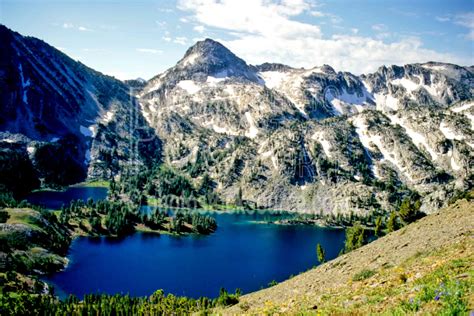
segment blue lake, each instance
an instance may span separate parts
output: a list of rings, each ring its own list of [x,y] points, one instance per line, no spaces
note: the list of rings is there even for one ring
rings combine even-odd
[[[142,296],[149,295],[159,288],[169,293],[194,297],[204,296],[213,297],[217,296],[220,288],[224,287],[230,291],[240,288],[246,293],[260,289],[273,280],[282,281],[317,264],[315,247],[318,242],[323,245],[328,259],[336,257],[343,245],[344,231],[304,226],[292,226],[254,223],[253,220],[263,219],[266,215],[222,214],[213,213],[218,223],[218,229],[214,234],[207,236],[176,236],[138,233],[120,240],[105,238],[79,238],[74,241],[70,250],[70,263],[66,270],[50,276],[47,280],[55,286],[58,294],[74,294],[80,296],[91,292],[118,293],[128,293],[134,296]]]
[[[67,205],[73,200],[77,200],[79,199],[85,201],[89,198],[91,198],[95,201],[102,200],[107,197],[107,188],[101,187],[70,187],[63,191],[40,191],[34,192],[28,195],[26,199],[29,203],[40,205],[48,209],[60,209],[63,204]]]
[[[88,293],[128,293],[134,296],[146,296],[161,288],[167,293],[197,297],[203,296],[216,297],[221,286],[232,292],[238,287],[246,293],[265,287],[273,280],[280,282],[317,264],[316,246],[319,242],[326,251],[326,260],[336,257],[342,248],[344,240],[344,231],[311,226],[266,224],[262,222],[286,216],[270,212],[207,212],[217,219],[218,228],[216,232],[208,236],[179,236],[136,233],[122,239],[80,237],[72,242],[69,254],[70,263],[65,270],[48,276],[45,280],[54,286],[57,294],[63,297],[69,294],[74,294],[80,297]],[[107,193],[103,188],[81,188],[75,187],[63,192],[39,192],[34,194],[35,202],[54,209],[70,200],[80,198],[85,200],[89,197],[96,199],[104,199]]]

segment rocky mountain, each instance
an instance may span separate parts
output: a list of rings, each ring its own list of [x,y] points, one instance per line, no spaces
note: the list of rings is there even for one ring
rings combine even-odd
[[[130,87],[120,81],[95,71],[72,59],[39,39],[22,36],[0,24],[0,40],[2,47],[0,51],[0,108],[0,136],[2,147],[2,155],[8,157],[15,152],[23,152],[30,157],[37,170],[37,176],[47,184],[57,184],[62,185],[84,180],[87,175],[106,175],[110,168],[120,169],[120,165],[132,162],[143,163],[143,158],[137,159],[131,155],[130,143],[137,140],[149,138],[146,123],[142,116],[135,98],[130,95]],[[159,150],[158,141],[153,145]]]
[[[452,191],[472,186],[473,156],[473,104],[474,74],[472,68],[433,62],[400,66],[381,67],[376,73],[358,76],[345,72],[337,72],[327,65],[310,69],[298,69],[279,64],[248,65],[220,44],[208,38],[190,48],[176,66],[149,81],[139,95],[144,116],[165,143],[165,161],[186,173],[190,165],[203,164],[196,176],[208,173],[216,183],[216,191],[231,201],[238,190],[242,190],[244,199],[264,207],[310,211],[319,210],[335,210],[342,212],[357,209],[363,212],[372,207],[388,208],[403,191],[416,191],[424,197],[426,210],[440,207]]]
[[[175,66],[147,81],[131,80],[124,83],[96,72],[75,61],[41,41],[23,37],[2,27],[1,32],[8,49],[2,50],[1,77],[2,114],[0,128],[3,132],[3,144],[26,136],[22,143],[41,142],[52,143],[70,133],[80,140],[78,156],[88,168],[88,177],[117,175],[130,163],[152,163],[159,158],[178,173],[186,177],[197,187],[204,178],[210,179],[214,192],[223,200],[231,204],[240,196],[249,206],[312,212],[356,212],[367,214],[376,209],[389,210],[405,196],[417,194],[422,197],[424,211],[440,208],[455,191],[472,187],[473,180],[474,114],[474,68],[432,62],[399,66],[383,66],[374,73],[359,76],[346,72],[338,72],[327,65],[306,69],[277,64],[250,65],[219,43],[210,39],[195,43]],[[141,149],[133,159],[131,153],[136,153],[128,143],[131,138]],[[127,129],[129,122],[135,122],[136,129]]]

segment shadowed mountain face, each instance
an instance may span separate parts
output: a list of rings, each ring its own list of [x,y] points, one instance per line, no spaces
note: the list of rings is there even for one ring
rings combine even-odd
[[[147,125],[140,113],[137,102],[130,94],[130,87],[118,80],[95,71],[73,60],[61,52],[40,40],[29,37],[24,37],[0,25],[0,39],[2,46],[0,53],[0,108],[0,129],[4,145],[15,143],[16,147],[28,153],[38,170],[38,176],[47,183],[62,185],[84,180],[87,174],[104,174],[97,164],[103,157],[114,151],[116,166],[130,159],[130,139],[148,138]],[[157,138],[154,145],[159,147]]]
[[[129,103],[128,87],[118,80],[101,74],[73,60],[64,54],[40,40],[29,37],[25,37],[13,32],[2,26],[0,30],[0,37],[2,41],[2,51],[0,57],[1,84],[3,88],[1,92],[2,109],[0,125],[3,130],[7,130],[13,133],[20,133],[35,139],[46,140],[50,137],[58,137],[70,133],[80,135],[80,126],[85,125],[110,109],[114,102]]]
[[[402,196],[416,190],[422,197],[426,210],[439,208],[454,191],[472,186],[473,176],[474,73],[472,68],[433,62],[400,66],[383,66],[375,73],[357,76],[347,72],[337,72],[328,65],[306,69],[268,63],[256,66],[249,65],[218,42],[208,39],[196,43],[175,66],[146,82],[135,80],[123,83],[89,69],[39,40],[24,37],[1,27],[2,44],[0,74],[2,106],[0,126],[3,131],[3,142],[19,142],[35,162],[36,147],[56,142],[71,134],[77,138],[81,166],[87,167],[88,177],[119,174],[129,164],[152,164],[160,159],[178,172],[188,176],[197,187],[204,176],[211,179],[215,191],[222,199],[232,202],[239,191],[249,204],[270,208],[304,211],[368,212],[373,208],[389,209]],[[134,158],[131,154],[129,140],[135,140],[141,149]]]

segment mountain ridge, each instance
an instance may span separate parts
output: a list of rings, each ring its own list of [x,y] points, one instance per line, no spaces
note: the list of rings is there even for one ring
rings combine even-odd
[[[305,69],[270,63],[254,66],[248,64],[218,42],[208,39],[191,46],[176,65],[146,82],[132,80],[122,83],[109,77],[93,76],[93,80],[104,80],[102,102],[77,103],[76,107],[90,116],[79,122],[73,119],[65,123],[79,139],[82,166],[87,168],[87,178],[118,177],[132,164],[164,163],[186,177],[197,187],[202,179],[209,177],[213,184],[213,192],[231,205],[240,191],[245,203],[254,207],[273,208],[304,212],[323,212],[372,214],[377,209],[392,210],[404,197],[418,195],[426,212],[442,207],[454,192],[472,187],[473,177],[474,74],[471,67],[431,62],[401,66],[383,66],[371,74],[357,76],[347,72],[337,72],[328,65]],[[4,63],[16,79],[16,84],[3,92],[4,99],[14,100],[9,107],[15,109],[26,106],[20,97],[27,79],[22,79],[16,61],[5,58]],[[19,131],[0,124],[4,144],[14,140]],[[65,91],[72,94],[87,91],[88,87],[73,80]],[[51,115],[59,115],[57,102],[51,102],[47,109]],[[137,156],[127,141],[131,138],[142,147]],[[128,125],[136,115],[138,119],[137,128],[131,131]],[[72,75],[70,66],[63,75],[68,85]],[[58,135],[51,139],[40,138],[33,140],[52,144]],[[61,59],[61,55],[51,53],[49,60]],[[12,124],[12,118],[4,117],[5,124]],[[28,141],[24,150],[36,143]],[[116,84],[118,92],[108,89]],[[67,106],[59,106],[61,110],[67,111]],[[46,122],[49,129],[55,124]],[[48,84],[46,80],[34,84]],[[43,55],[39,52],[32,60]],[[50,92],[45,98],[53,98]],[[59,69],[53,65],[48,69]],[[151,139],[151,143],[141,141]]]
[[[232,170],[236,163],[250,165],[244,175],[257,182],[270,178],[288,181],[288,186],[279,189],[267,181],[268,190],[257,184],[254,192],[250,193],[250,199],[260,205],[267,198],[279,200],[270,190],[289,197],[294,209],[311,210],[292,199],[305,198],[290,188],[306,190],[305,182],[317,186],[316,191],[328,193],[325,187],[327,162],[341,165],[329,168],[337,182],[350,182],[342,185],[346,189],[356,186],[355,191],[363,196],[362,190],[367,190],[363,180],[354,181],[354,177],[386,181],[395,171],[395,179],[425,194],[451,181],[449,192],[473,185],[461,181],[453,182],[442,170],[457,174],[462,172],[464,180],[472,176],[472,155],[468,153],[474,144],[468,122],[472,121],[471,104],[474,83],[472,71],[468,68],[442,63],[427,62],[402,66],[383,66],[373,74],[357,76],[347,72],[336,72],[329,65],[309,69],[293,68],[287,65],[266,63],[252,69],[259,78],[257,82],[237,80],[229,76],[218,78],[208,74],[195,79],[189,76],[185,79],[168,77],[176,86],[161,91],[161,96],[157,97],[145,89],[140,98],[144,114],[152,126],[161,127],[170,115],[187,125],[208,130],[223,142],[232,142],[231,138],[246,137],[251,143],[256,140],[261,145],[250,145],[253,149],[245,153],[237,153],[228,159],[228,170]],[[219,180],[219,171],[213,172],[211,165],[208,172],[219,182],[217,186],[230,200],[237,190],[231,181]],[[169,161],[194,161],[196,150],[205,150],[206,145],[196,147],[196,140],[187,140],[187,154]],[[384,161],[383,166],[391,165],[385,178],[379,170],[379,163]],[[383,123],[379,132],[372,135],[367,122],[374,126]],[[337,133],[325,126],[326,120],[340,126]],[[325,161],[322,169],[310,161],[317,159]],[[383,130],[390,145],[378,140]],[[413,120],[419,117],[429,122],[414,124]],[[303,175],[294,177],[295,169],[304,170]],[[301,126],[293,131],[288,128],[293,124]],[[324,206],[334,210],[333,202]],[[431,204],[427,210],[441,206]],[[272,142],[278,138],[278,149]],[[163,74],[173,73],[173,67]],[[368,190],[377,196],[378,190]],[[352,205],[346,200],[346,210]],[[337,148],[342,139],[344,147]],[[320,146],[318,150],[313,149],[314,144]],[[162,139],[170,137],[163,133]],[[343,176],[348,171],[352,176]],[[282,204],[286,210],[290,205]],[[284,152],[284,145],[290,150]],[[272,202],[269,207],[278,205]]]

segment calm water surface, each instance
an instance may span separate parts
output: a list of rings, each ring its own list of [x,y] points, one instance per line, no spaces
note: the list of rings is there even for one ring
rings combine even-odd
[[[95,201],[102,200],[107,197],[107,188],[101,187],[70,187],[63,191],[40,191],[31,193],[26,197],[27,201],[33,204],[41,205],[48,209],[60,209],[63,204],[67,205],[73,200],[77,200],[79,199],[85,201],[89,198],[91,198]]]
[[[230,291],[240,288],[246,293],[265,287],[273,280],[282,281],[317,264],[316,243],[322,244],[325,250],[327,260],[336,257],[343,245],[344,231],[307,226],[296,226],[264,224],[258,222],[275,218],[276,214],[267,212],[227,213],[209,212],[217,221],[219,230],[208,236],[177,236],[139,233],[120,239],[83,237],[74,240],[71,246],[69,255],[70,263],[67,268],[46,278],[49,283],[55,286],[56,293],[62,296],[74,294],[80,297],[88,293],[128,293],[134,296],[142,296],[149,295],[159,288],[168,293],[197,297],[201,296],[216,297],[223,286]],[[55,208],[69,199],[105,198],[103,188],[70,188],[67,192],[41,192],[41,199],[35,200],[51,208]],[[92,194],[86,197],[83,194],[85,189]]]

